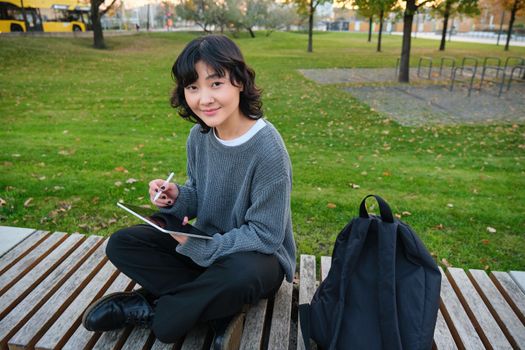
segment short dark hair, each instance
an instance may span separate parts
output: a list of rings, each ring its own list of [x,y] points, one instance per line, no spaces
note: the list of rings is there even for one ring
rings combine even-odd
[[[211,67],[220,77],[224,77],[228,71],[232,85],[243,87],[240,96],[239,106],[242,113],[249,118],[258,119],[262,117],[261,91],[255,84],[255,72],[245,62],[242,53],[236,44],[225,35],[207,35],[190,41],[176,60],[172,68],[172,77],[177,82],[171,98],[171,106],[177,109],[182,118],[201,125],[203,134],[211,130],[191,109],[185,99],[184,88],[198,80],[198,74],[195,67],[196,63],[201,61]]]

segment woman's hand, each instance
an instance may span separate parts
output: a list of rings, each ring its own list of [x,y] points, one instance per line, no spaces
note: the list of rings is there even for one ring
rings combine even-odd
[[[173,183],[169,183],[166,188],[163,186],[166,180],[161,179],[157,179],[150,181],[149,186],[150,201],[158,207],[165,207],[170,206],[174,204],[179,194],[178,187]],[[156,201],[153,200],[158,191],[163,192]]]
[[[179,244],[183,245],[187,242],[188,238],[187,236],[180,235],[174,234],[170,234],[174,239],[178,241]],[[182,225],[186,225],[188,223],[189,219],[186,215],[183,220]]]

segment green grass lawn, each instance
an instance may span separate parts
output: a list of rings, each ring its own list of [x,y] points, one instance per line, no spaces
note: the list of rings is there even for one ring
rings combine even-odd
[[[377,113],[336,86],[317,84],[304,78],[297,68],[393,67],[400,53],[401,37],[385,35],[382,54],[375,51],[375,43],[366,43],[366,35],[342,33],[319,33],[314,36],[314,53],[306,54],[307,35],[301,33],[274,33],[268,37],[261,35],[254,39],[244,36],[236,40],[257,73],[257,83],[264,89],[263,100],[266,117],[281,131],[293,162],[294,180],[292,203],[295,234],[299,253],[330,255],[336,235],[357,212],[360,201],[367,194],[374,193],[383,196],[402,219],[412,226],[439,261],[456,266],[498,270],[525,269],[525,125],[493,124],[453,126],[404,127]],[[185,140],[191,125],[179,118],[168,102],[173,83],[170,74],[171,65],[186,42],[200,34],[188,33],[159,33],[105,38],[110,50],[98,51],[91,48],[92,39],[0,37],[0,224],[58,231],[108,235],[119,228],[136,222],[114,205],[119,200],[138,204],[147,202],[147,184],[150,179],[164,177],[172,169],[181,183],[185,178]],[[413,41],[412,65],[421,56],[500,56],[525,56],[525,48],[512,48],[508,53],[493,45],[449,43],[444,54],[437,50],[440,41],[417,39]]]

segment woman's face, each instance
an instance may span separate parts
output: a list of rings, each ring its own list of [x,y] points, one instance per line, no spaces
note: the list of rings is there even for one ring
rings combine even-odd
[[[237,87],[231,83],[228,71],[222,78],[209,66],[202,61],[198,61],[195,66],[199,78],[191,84],[185,87],[184,92],[185,98],[188,105],[191,109],[205,124],[211,128],[216,128],[219,132],[223,128],[235,128],[244,116],[240,110],[239,106],[241,87]]]

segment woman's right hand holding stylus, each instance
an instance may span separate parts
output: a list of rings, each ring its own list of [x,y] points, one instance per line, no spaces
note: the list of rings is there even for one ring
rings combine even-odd
[[[169,183],[165,186],[165,179],[157,179],[150,181],[149,186],[150,201],[158,207],[167,207],[173,205],[178,197],[179,193],[177,186],[173,183]],[[155,201],[154,199],[159,191],[161,192],[160,196]]]

